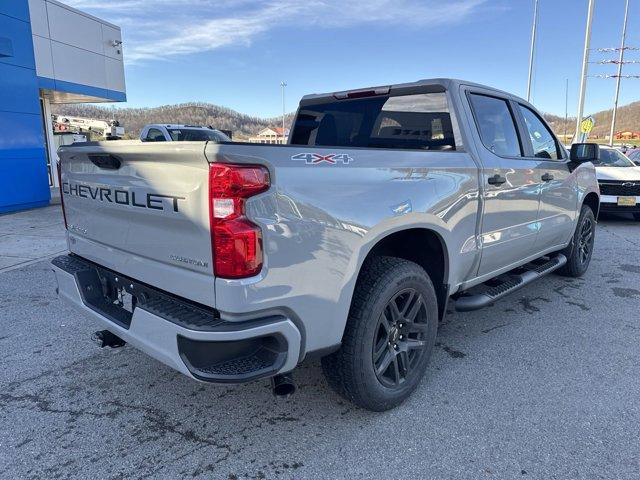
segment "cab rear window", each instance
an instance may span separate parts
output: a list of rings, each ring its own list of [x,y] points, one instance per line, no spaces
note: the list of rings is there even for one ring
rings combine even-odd
[[[181,128],[179,129],[167,129],[173,141],[210,141],[217,142],[228,141],[228,138],[224,134],[215,132],[210,130],[198,129]]]
[[[455,150],[456,146],[451,117],[445,92],[432,93],[392,96],[380,96],[338,101],[304,106],[299,110],[291,140],[292,144],[301,145],[432,150]]]

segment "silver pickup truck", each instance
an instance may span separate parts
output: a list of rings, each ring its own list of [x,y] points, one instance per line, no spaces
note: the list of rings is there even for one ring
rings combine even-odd
[[[593,249],[599,194],[593,163],[599,154],[596,144],[574,145],[569,156],[540,115],[527,101],[495,89],[459,80],[435,79],[405,84],[306,96],[301,101],[287,145],[197,142],[142,143],[137,141],[77,144],[60,148],[60,180],[70,253],[52,260],[60,295],[102,326],[95,339],[114,348],[127,342],[186,375],[204,382],[233,383],[271,377],[275,393],[286,394],[295,390],[289,373],[304,360],[319,356],[330,387],[364,408],[379,411],[397,406],[415,390],[424,374],[448,300],[460,311],[478,309],[552,271],[578,277],[587,270]]]

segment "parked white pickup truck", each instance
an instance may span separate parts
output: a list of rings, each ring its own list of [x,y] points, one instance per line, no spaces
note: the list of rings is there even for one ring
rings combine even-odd
[[[206,382],[242,382],[273,376],[275,393],[290,393],[294,388],[288,373],[308,357],[319,356],[331,387],[365,409],[384,410],[398,405],[416,389],[427,368],[438,326],[451,298],[459,311],[480,308],[553,271],[576,277],[587,271],[593,250],[599,194],[593,163],[599,152],[597,144],[573,145],[570,157],[537,111],[523,99],[489,87],[447,78],[405,84],[307,96],[301,100],[288,145],[186,142],[142,143],[134,141],[78,144],[61,148],[61,187],[70,254],[52,260],[60,295],[106,329],[97,336],[104,345],[133,345],[188,376]]]

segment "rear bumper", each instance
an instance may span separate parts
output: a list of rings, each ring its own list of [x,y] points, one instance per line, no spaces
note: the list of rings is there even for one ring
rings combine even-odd
[[[84,313],[96,320],[98,324],[154,358],[192,378],[213,383],[241,383],[289,371],[298,364],[302,336],[293,322],[282,316],[272,316],[240,322],[222,321],[215,310],[186,301],[124,276],[76,256],[64,255],[51,260],[57,278],[59,295]],[[114,305],[104,293],[115,286],[133,294],[137,301],[132,313]]]

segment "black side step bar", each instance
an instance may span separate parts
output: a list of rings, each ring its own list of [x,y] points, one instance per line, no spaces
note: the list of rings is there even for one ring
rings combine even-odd
[[[476,310],[490,305],[501,298],[538,279],[547,274],[559,269],[567,263],[567,258],[562,254],[558,254],[543,263],[534,264],[523,272],[511,275],[509,279],[491,287],[481,293],[462,295],[455,302],[455,310],[463,312]],[[522,268],[516,270],[521,272]]]

